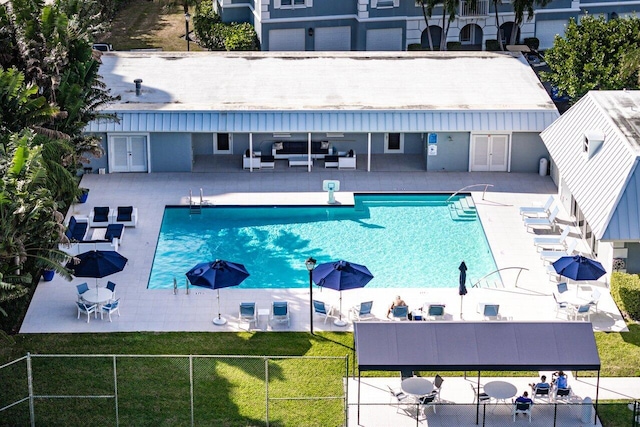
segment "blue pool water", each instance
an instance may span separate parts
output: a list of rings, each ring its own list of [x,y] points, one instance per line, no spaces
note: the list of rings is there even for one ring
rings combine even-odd
[[[321,263],[341,259],[366,265],[375,277],[367,286],[375,288],[457,288],[460,263],[463,259],[468,267],[467,277],[480,277],[497,269],[480,221],[452,221],[445,201],[449,195],[357,195],[355,207],[247,207],[203,208],[201,215],[191,215],[186,207],[166,207],[148,286],[151,290],[173,288],[173,278],[177,279],[179,287],[185,287],[185,273],[199,262],[223,259],[244,264],[251,275],[241,284],[240,288],[303,288],[308,286],[308,274],[304,262],[310,255]]]

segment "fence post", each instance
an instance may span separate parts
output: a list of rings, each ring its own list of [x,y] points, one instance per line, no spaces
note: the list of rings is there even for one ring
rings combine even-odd
[[[29,352],[27,352],[27,379],[28,383],[29,403],[30,421],[32,427],[35,427],[35,413],[34,406],[33,387],[32,368],[31,361],[31,357]]]
[[[553,421],[554,421],[553,423],[554,427],[556,426],[557,416],[557,409],[558,405],[556,402],[554,405],[554,417]]]
[[[347,426],[348,424],[348,412],[349,408],[348,403],[348,397],[349,375],[349,356],[345,354],[345,374],[344,379],[345,377],[344,396],[344,408],[345,424],[343,425]]]
[[[119,425],[119,410],[118,391],[117,372],[117,368],[116,355],[113,355],[113,363],[114,385],[114,389],[115,407],[116,423],[116,427],[120,426]]]
[[[265,408],[266,426],[269,427],[269,364],[269,359],[265,357],[264,359],[265,363]]]
[[[193,427],[195,425],[194,422],[194,394],[193,371],[193,355],[189,355],[188,359],[189,361],[189,369],[190,391],[190,399],[191,421],[191,426]]]

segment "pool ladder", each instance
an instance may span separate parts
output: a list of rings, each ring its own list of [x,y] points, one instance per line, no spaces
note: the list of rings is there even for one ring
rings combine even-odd
[[[189,191],[189,213],[192,214],[201,214],[201,209],[203,202],[203,191],[201,187],[200,190],[200,197],[199,202],[195,202],[191,188]]]

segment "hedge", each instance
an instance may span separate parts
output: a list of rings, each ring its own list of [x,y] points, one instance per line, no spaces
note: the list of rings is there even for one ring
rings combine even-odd
[[[451,42],[447,42],[446,45],[448,51],[456,51],[461,50],[461,42],[458,42],[455,41]]]
[[[533,50],[538,50],[539,46],[540,43],[538,38],[534,37],[528,37],[524,39],[524,44]]]
[[[494,39],[487,39],[485,43],[486,49],[488,51],[500,51],[500,46],[498,40]]]
[[[633,320],[640,320],[640,276],[633,274],[629,274],[617,272],[613,272],[611,279],[611,294],[618,307],[623,313],[624,315]]]

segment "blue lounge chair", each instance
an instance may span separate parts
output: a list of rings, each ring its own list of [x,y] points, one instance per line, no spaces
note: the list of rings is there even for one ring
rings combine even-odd
[[[499,312],[499,307],[501,307],[497,304],[484,304],[483,312],[482,313],[484,317],[485,320],[499,320],[500,317]]]
[[[351,309],[350,312],[352,319],[360,321],[375,318],[375,316],[371,313],[373,301],[366,301],[368,302],[363,302],[356,306]]]
[[[315,314],[316,314],[322,317],[324,317],[324,323],[326,324],[327,319],[330,317],[336,317],[334,316],[333,315],[333,307],[321,301],[315,300],[313,300],[314,315]]]
[[[392,309],[392,319],[394,320],[398,320],[402,321],[404,320],[408,320],[408,307],[406,306],[397,306]]]
[[[245,321],[249,323],[248,327],[250,328],[252,323],[257,326],[257,317],[256,304],[253,302],[241,302],[239,308],[239,317],[240,321]]]
[[[427,311],[427,318],[431,319],[432,320],[443,320],[445,315],[445,304],[429,304],[426,311]]]
[[[287,323],[288,328],[290,325],[290,317],[288,307],[288,303],[285,301],[274,301],[272,304],[271,320],[271,324],[276,323]]]

